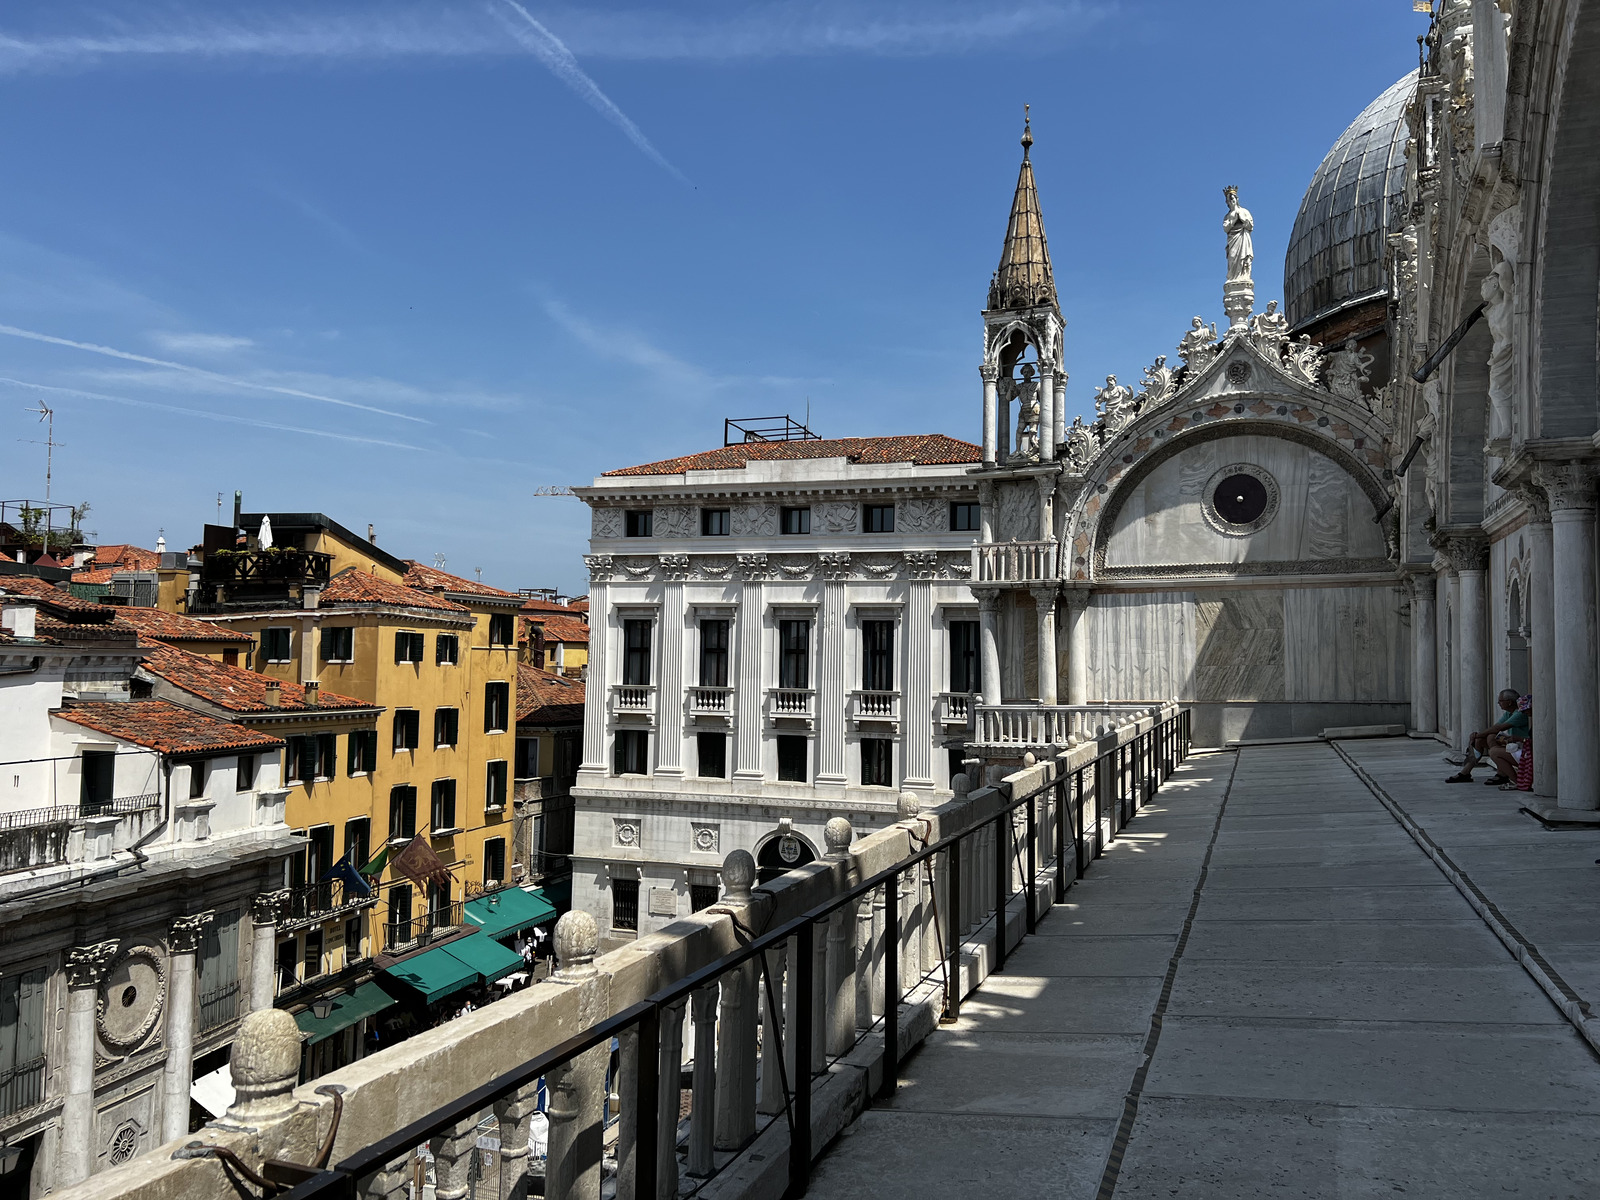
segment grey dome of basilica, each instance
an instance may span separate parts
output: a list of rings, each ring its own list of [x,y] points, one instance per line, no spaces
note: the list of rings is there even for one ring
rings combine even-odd
[[[1354,304],[1381,297],[1387,292],[1385,237],[1403,225],[1407,127],[1404,113],[1415,91],[1418,75],[1413,71],[1388,88],[1347,127],[1313,175],[1297,215],[1285,257],[1284,286],[1286,317],[1295,330]]]

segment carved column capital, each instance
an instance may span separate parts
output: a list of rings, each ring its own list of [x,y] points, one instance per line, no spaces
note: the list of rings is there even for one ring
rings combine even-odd
[[[667,580],[679,582],[687,580],[690,576],[692,571],[690,557],[686,554],[665,554],[659,556],[658,562],[662,573]]]
[[[607,582],[612,579],[615,569],[615,563],[612,555],[584,555],[584,561],[590,573],[591,582]]]
[[[208,911],[203,913],[180,916],[173,920],[168,939],[170,951],[174,954],[191,954],[195,952],[206,927],[212,923],[215,918],[215,911]]]
[[[289,899],[288,889],[282,889],[259,894],[251,900],[253,923],[258,926],[276,925],[281,921]]]
[[[1542,487],[1532,483],[1524,483],[1512,489],[1524,503],[1528,510],[1528,519],[1531,524],[1549,524],[1551,520],[1551,508],[1550,499]]]
[[[1532,474],[1532,482],[1546,491],[1550,508],[1554,511],[1594,509],[1596,505],[1595,491],[1596,467],[1587,463],[1568,463],[1564,464],[1538,464]]]
[[[1482,537],[1464,536],[1451,536],[1442,539],[1436,548],[1451,570],[1456,572],[1483,571],[1487,566],[1487,542]]]
[[[120,946],[120,939],[111,939],[100,943],[69,948],[66,953],[66,970],[69,988],[85,988],[98,987],[115,958]]]
[[[1087,609],[1090,601],[1091,593],[1089,588],[1078,586],[1069,586],[1061,589],[1061,594],[1068,612],[1073,615],[1077,615]]]
[[[771,576],[766,553],[741,553],[736,556],[736,569],[741,579],[750,582],[764,581]]]
[[[905,551],[904,556],[911,580],[931,580],[936,577],[938,566],[938,556],[936,551]]]
[[[992,613],[997,611],[1000,593],[1000,589],[996,587],[974,587],[972,590],[980,605],[982,611]]]
[[[1028,589],[1037,604],[1042,610],[1045,605],[1053,605],[1059,593],[1059,585],[1052,583],[1032,584]]]
[[[846,581],[850,576],[852,560],[850,552],[823,552],[818,554],[818,571],[826,581]]]
[[[992,384],[997,381],[999,373],[998,365],[993,362],[986,362],[980,368],[980,375],[983,381],[988,384]]]

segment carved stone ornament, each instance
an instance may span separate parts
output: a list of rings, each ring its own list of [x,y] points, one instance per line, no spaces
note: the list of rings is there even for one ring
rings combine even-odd
[[[70,988],[97,987],[115,959],[120,946],[120,940],[112,939],[99,943],[67,949],[65,965]]]
[[[1285,365],[1291,374],[1305,382],[1317,386],[1321,384],[1322,364],[1323,351],[1321,347],[1311,341],[1309,334],[1302,334],[1298,341],[1291,343],[1286,353]]]
[[[1570,463],[1566,464],[1540,464],[1534,468],[1532,479],[1535,484],[1543,488],[1548,496],[1550,508],[1554,511],[1592,509],[1596,506],[1595,492],[1596,468],[1588,463]]]
[[[1075,416],[1072,424],[1066,431],[1066,455],[1069,469],[1082,474],[1088,467],[1099,450],[1099,444],[1089,427],[1083,425],[1081,416]],[[1164,357],[1158,361],[1164,361]]]
[[[971,591],[979,603],[981,611],[992,613],[998,611],[1000,591],[998,587],[973,586]]]
[[[1279,506],[1280,490],[1276,480],[1267,470],[1250,463],[1232,463],[1219,468],[1205,484],[1201,497],[1202,515],[1208,526],[1220,534],[1230,537],[1244,537],[1252,535],[1269,525],[1276,515]],[[1258,514],[1248,521],[1233,520],[1226,512],[1220,511],[1217,502],[1219,485],[1239,475],[1256,481],[1265,492],[1265,502]]]
[[[290,896],[286,888],[258,894],[251,901],[253,923],[257,925],[274,925],[282,920],[287,909]]]
[[[946,577],[954,579],[968,579],[971,575],[971,557],[969,553],[963,552],[947,552],[940,555],[941,565]]]
[[[772,574],[766,553],[748,553],[736,555],[736,568],[740,577],[747,582],[755,582],[770,578]]]
[[[942,501],[925,498],[912,498],[899,503],[896,514],[896,525],[899,530],[906,533],[921,533],[940,532],[944,528],[947,509]]]
[[[1161,355],[1149,366],[1144,369],[1137,407],[1143,412],[1166,402],[1176,394],[1175,372],[1166,366],[1167,356]]]
[[[902,561],[899,557],[891,555],[867,555],[857,559],[856,564],[860,570],[869,576],[879,579],[886,579],[897,575],[902,565]]]
[[[1365,388],[1370,382],[1371,368],[1376,361],[1374,356],[1361,348],[1354,339],[1347,339],[1341,348],[1327,355],[1323,372],[1325,385],[1330,392],[1343,398],[1366,405]]]
[[[698,578],[713,581],[724,581],[731,578],[734,565],[734,559],[724,556],[698,558],[695,562],[695,572]]]
[[[193,954],[197,949],[205,929],[215,919],[215,912],[208,912],[177,917],[173,921],[168,940],[171,954]]]
[[[1456,572],[1473,571],[1482,571],[1487,568],[1488,548],[1486,540],[1480,537],[1453,536],[1440,539],[1437,549],[1448,565],[1449,569]]]
[[[1251,319],[1250,334],[1257,348],[1272,361],[1279,361],[1285,344],[1289,341],[1289,328],[1285,315],[1277,311],[1278,301],[1269,302],[1264,312],[1256,315]]]
[[[115,1053],[127,1053],[137,1048],[154,1030],[164,1010],[166,983],[166,972],[164,958],[155,947],[140,945],[129,948],[117,956],[101,984],[97,1005],[98,1032],[102,1042]]]
[[[655,559],[640,557],[618,559],[616,565],[625,575],[634,580],[642,580],[651,577],[655,572],[659,564]]]
[[[712,823],[691,823],[691,844],[694,851],[700,853],[717,853],[720,849],[720,825]]]
[[[1550,501],[1543,488],[1532,484],[1524,484],[1514,489],[1527,508],[1529,524],[1549,524],[1551,520]]]
[[[1191,320],[1191,328],[1178,343],[1177,352],[1185,361],[1185,383],[1191,383],[1214,359],[1217,352],[1217,332],[1215,323],[1206,324],[1197,316]]]
[[[674,581],[683,581],[689,579],[692,573],[692,567],[690,555],[661,555],[658,560],[661,573],[666,579]]]
[[[592,514],[592,537],[599,539],[619,538],[623,536],[625,515],[623,509],[612,507],[596,507]]]
[[[611,555],[584,555],[584,561],[589,571],[591,583],[608,582],[614,577],[615,563]]]
[[[858,504],[848,501],[833,501],[819,504],[814,513],[816,526],[821,533],[853,533],[857,531],[859,517]]]
[[[936,577],[938,569],[938,554],[933,551],[905,551],[904,556],[910,577],[914,580],[930,580]]]
[[[641,840],[640,825],[638,819],[630,819],[614,818],[614,840],[616,845],[627,848],[638,848]]]
[[[737,536],[776,536],[778,532],[778,505],[769,501],[736,505],[731,516],[732,535]]]
[[[693,507],[685,505],[656,506],[651,527],[656,538],[686,538],[694,536],[696,524],[697,510]]]
[[[1094,394],[1095,407],[1103,426],[1107,442],[1132,421],[1136,413],[1133,389],[1117,383],[1116,375],[1107,375],[1105,386],[1096,390]]]
[[[1249,383],[1251,376],[1251,365],[1247,360],[1238,359],[1227,364],[1226,371],[1227,382],[1236,386],[1242,386]]]
[[[825,580],[840,581],[847,580],[851,572],[851,555],[847,552],[823,552],[818,555],[818,570]]]

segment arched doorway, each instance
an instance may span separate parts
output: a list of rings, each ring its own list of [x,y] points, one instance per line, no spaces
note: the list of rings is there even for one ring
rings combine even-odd
[[[779,833],[770,836],[758,848],[756,857],[758,870],[757,883],[764,884],[792,869],[816,860],[816,854],[806,840],[792,833]]]

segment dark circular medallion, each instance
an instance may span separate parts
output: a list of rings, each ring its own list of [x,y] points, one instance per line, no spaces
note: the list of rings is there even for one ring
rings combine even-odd
[[[1215,489],[1213,500],[1216,511],[1224,520],[1236,525],[1249,525],[1261,517],[1267,508],[1269,498],[1267,490],[1261,481],[1252,475],[1240,473],[1231,475],[1222,480]]]

